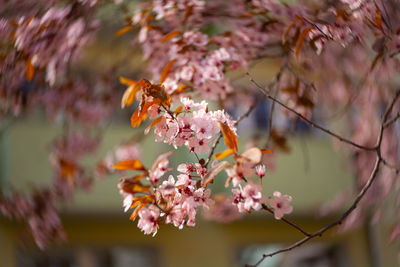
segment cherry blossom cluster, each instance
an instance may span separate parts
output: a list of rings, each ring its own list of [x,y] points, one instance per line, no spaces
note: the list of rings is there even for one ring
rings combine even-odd
[[[196,103],[191,99],[183,97],[180,101],[183,107],[182,113],[172,117],[169,113],[164,113],[159,121],[155,126],[154,133],[156,137],[156,141],[162,141],[166,143],[171,144],[175,147],[186,145],[190,150],[197,154],[202,153],[209,153],[210,149],[209,146],[215,135],[220,132],[218,122],[228,125],[233,132],[237,132],[234,126],[234,121],[223,111],[209,112],[207,107],[207,103],[203,101],[200,103]],[[150,119],[158,115],[159,109],[155,104],[149,108]]]
[[[148,116],[154,122],[144,131],[148,133],[153,126],[157,141],[163,141],[177,148],[185,145],[189,151],[196,155],[198,162],[181,164],[176,168],[180,173],[175,181],[174,176],[162,177],[170,170],[168,157],[172,152],[164,153],[157,158],[151,169],[145,168],[138,158],[123,160],[114,165],[114,169],[139,171],[143,174],[131,177],[122,178],[119,184],[120,192],[124,199],[123,204],[125,211],[132,209],[131,221],[139,215],[138,226],[145,234],[151,234],[155,235],[161,222],[172,224],[180,229],[185,225],[190,226],[195,226],[197,210],[200,206],[208,211],[215,203],[208,187],[218,173],[225,169],[228,174],[226,186],[232,181],[233,185],[239,189],[232,189],[231,206],[236,206],[236,213],[251,212],[251,210],[259,210],[266,202],[266,198],[262,197],[261,185],[257,185],[251,182],[247,182],[247,178],[253,174],[255,168],[260,181],[265,174],[265,165],[257,165],[261,160],[263,151],[255,147],[248,149],[241,154],[237,154],[238,148],[235,123],[223,110],[209,111],[206,102],[197,103],[187,97],[182,97],[174,104],[181,104],[173,112],[170,107],[171,98],[164,85],[157,85],[143,79],[138,82],[121,77],[121,81],[128,86],[122,99],[121,107],[132,105],[133,97],[138,96],[141,100],[138,108],[132,116],[131,120],[132,126],[136,127]],[[222,159],[234,153],[234,164],[227,161],[214,161],[209,169],[204,159],[200,159],[198,154],[206,154],[210,152],[210,144],[218,134],[224,135],[224,140],[229,149],[216,155],[216,159]],[[290,204],[291,198],[287,196],[282,197],[277,193],[271,201],[271,205],[277,219],[281,219],[283,214],[292,212]],[[213,208],[213,213],[209,213],[207,217],[218,216],[215,211],[219,208]],[[146,179],[149,184],[142,183],[142,179]],[[245,181],[246,185],[242,188],[241,183]]]
[[[171,170],[168,166],[168,156],[172,153],[168,152],[158,157],[150,170],[145,169],[141,163],[124,161],[116,164],[113,168],[144,170],[142,175],[126,178],[121,178],[119,185],[120,192],[124,199],[123,204],[125,211],[134,209],[130,219],[134,220],[138,216],[138,227],[146,234],[156,234],[161,223],[171,224],[180,229],[185,226],[195,226],[198,207],[202,208],[209,219],[214,218],[226,222],[240,217],[240,213],[249,213],[253,210],[260,210],[265,203],[269,202],[274,212],[276,219],[281,219],[284,215],[292,212],[291,197],[277,192],[268,200],[262,196],[262,190],[260,185],[249,182],[242,188],[240,184],[238,189],[232,189],[232,197],[216,204],[211,193],[211,189],[207,188],[211,176],[223,163],[216,163],[208,170],[198,163],[180,164],[177,168],[179,173],[175,179],[173,175],[169,175],[167,179],[160,182],[163,176]],[[140,180],[145,177],[150,185],[143,184]],[[264,175],[259,172],[260,177]]]

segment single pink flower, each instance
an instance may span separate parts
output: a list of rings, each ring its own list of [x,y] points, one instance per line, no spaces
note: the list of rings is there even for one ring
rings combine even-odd
[[[160,215],[160,211],[157,209],[151,209],[144,207],[139,212],[139,217],[138,226],[144,233],[145,234],[149,234],[153,233],[153,237],[156,234],[159,227],[159,224],[158,219]]]
[[[290,203],[291,203],[292,197],[288,195],[282,195],[279,191],[275,191],[272,198],[269,199],[269,203],[272,208],[273,208],[274,212],[275,219],[281,219],[284,215],[285,214],[289,214],[292,212],[293,208]]]

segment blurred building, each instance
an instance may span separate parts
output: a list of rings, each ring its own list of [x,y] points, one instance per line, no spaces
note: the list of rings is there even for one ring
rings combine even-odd
[[[191,266],[243,266],[247,263],[254,264],[263,254],[282,248],[302,238],[302,235],[293,228],[282,222],[274,220],[271,214],[260,211],[233,222],[226,224],[203,220],[200,215],[196,228],[186,227],[182,230],[163,224],[155,237],[143,235],[134,222],[129,221],[129,214],[123,213],[122,200],[117,190],[118,176],[96,181],[90,194],[78,193],[74,200],[62,207],[62,217],[68,238],[66,242],[53,245],[43,252],[36,248],[24,226],[0,217],[0,266],[11,267],[49,266],[102,267],[164,266],[168,267]],[[341,158],[341,154],[333,150],[328,139],[318,136],[311,136],[306,133],[300,136],[290,143],[292,152],[278,156],[274,172],[268,170],[263,182],[265,196],[277,190],[293,196],[294,213],[286,217],[310,232],[314,231],[335,219],[338,214],[332,214],[323,218],[316,216],[322,204],[333,198],[353,182],[350,172]],[[395,248],[387,246],[386,229],[381,230],[378,226],[364,226],[345,233],[337,233],[335,229],[297,249],[265,260],[263,267],[294,266],[320,267],[331,266],[345,267],[356,266],[395,266]],[[51,171],[48,161],[48,144],[61,130],[60,126],[49,125],[39,119],[22,119],[12,123],[1,132],[1,185],[3,190],[12,187],[21,189],[50,181]],[[94,159],[88,160],[89,165],[102,157],[120,141],[128,138],[132,131],[129,125],[113,124],[105,133],[103,146]],[[143,160],[148,165],[165,147],[154,144],[151,137],[144,143]],[[257,111],[244,124],[257,124]],[[172,166],[185,155],[178,153],[171,161]],[[214,183],[217,191],[222,188],[223,181]]]

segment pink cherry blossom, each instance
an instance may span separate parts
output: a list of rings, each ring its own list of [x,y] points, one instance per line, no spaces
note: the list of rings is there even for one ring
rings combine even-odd
[[[158,220],[160,215],[160,211],[158,209],[154,208],[145,208],[147,207],[143,208],[139,211],[139,217],[138,226],[144,233],[145,234],[153,234],[154,237],[159,227],[159,222]]]
[[[279,191],[275,191],[272,198],[270,198],[268,202],[273,209],[274,213],[275,219],[279,220],[280,219],[286,214],[290,214],[292,212],[293,208],[290,203],[292,199],[291,196],[287,195],[282,195]]]

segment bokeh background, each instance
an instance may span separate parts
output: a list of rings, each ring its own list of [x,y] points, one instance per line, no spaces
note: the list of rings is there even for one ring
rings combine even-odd
[[[67,234],[67,241],[57,243],[44,250],[37,249],[25,226],[0,216],[0,266],[21,267],[96,267],[164,266],[162,267],[238,266],[254,263],[264,254],[283,247],[303,238],[296,230],[275,219],[268,213],[258,212],[229,223],[221,223],[200,218],[195,228],[186,227],[182,230],[163,224],[155,237],[145,236],[129,219],[129,214],[123,212],[122,199],[117,188],[118,174],[101,180],[96,180],[90,193],[78,192],[73,199],[59,207],[63,224]],[[276,189],[293,197],[294,212],[287,217],[309,232],[316,230],[338,217],[340,212],[325,214],[331,201],[354,185],[355,179],[342,152],[334,149],[330,140],[302,123],[296,127],[301,130],[289,143],[290,151],[279,154],[275,162],[268,167],[267,174],[263,181],[263,192],[269,196]],[[339,232],[335,229],[297,249],[265,260],[261,267],[287,267],[302,266],[306,267],[399,266],[397,247],[389,244],[387,236],[389,229],[383,220],[378,224],[371,223],[354,229]],[[37,110],[28,116],[2,121],[0,131],[0,187],[5,192],[14,188],[21,190],[29,190],[35,186],[51,182],[52,170],[49,163],[49,147],[53,139],[63,133],[63,125],[47,122],[43,111]],[[132,77],[140,77],[144,67],[139,49],[131,46],[129,37],[124,36],[116,38],[112,35],[124,22],[111,16],[112,11],[106,8],[97,15],[105,22],[96,42],[87,47],[82,60],[74,66],[74,71],[94,76],[120,66],[116,73]],[[112,121],[103,132],[103,143],[94,155],[85,159],[85,164],[92,167],[123,140],[142,132],[144,129],[132,129],[129,124],[129,114],[116,111]],[[267,112],[269,103],[264,102],[239,126],[239,134],[244,142],[248,136],[258,136],[262,138],[266,131]],[[168,146],[155,143],[151,135],[140,142],[144,164],[150,166],[158,154],[168,150]],[[276,71],[278,64],[272,60],[263,60],[251,69],[254,78],[261,83],[267,83]],[[171,167],[191,156],[183,151],[176,151],[171,160]],[[248,79],[239,72],[232,75],[239,85],[249,83]],[[224,191],[223,180],[217,181],[211,188],[215,191]],[[229,110],[233,117],[242,114],[242,110]],[[344,211],[348,203],[339,203]],[[117,75],[114,82],[118,83]]]

